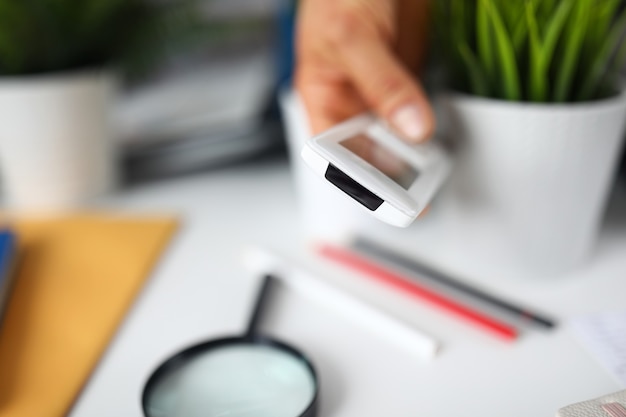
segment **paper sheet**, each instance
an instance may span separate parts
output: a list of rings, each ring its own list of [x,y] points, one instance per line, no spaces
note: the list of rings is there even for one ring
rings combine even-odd
[[[626,387],[626,311],[621,312],[608,312],[595,314],[574,319],[570,322],[570,327],[583,346],[618,380],[623,387]]]
[[[19,221],[12,225],[18,236],[20,254],[13,292],[7,306],[6,319],[0,332],[0,417],[60,417],[66,414],[97,363],[171,237],[176,227],[176,221],[169,218],[129,218],[99,215],[81,215],[58,219]]]

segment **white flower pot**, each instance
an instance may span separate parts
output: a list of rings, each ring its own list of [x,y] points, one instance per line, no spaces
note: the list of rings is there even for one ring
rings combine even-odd
[[[550,105],[515,103],[458,95],[448,95],[441,100],[442,110],[447,119],[443,123],[450,128],[449,136],[457,144],[455,170],[447,191],[446,202],[461,222],[475,221],[490,225],[503,245],[510,246],[518,264],[543,273],[560,273],[579,265],[587,259],[593,247],[622,148],[626,116],[626,93],[603,101],[576,104]]]
[[[96,197],[112,189],[116,182],[116,159],[112,140],[111,109],[116,87],[116,77],[107,71],[87,71],[62,73],[49,75],[0,78],[0,168],[3,196],[10,209],[22,212],[54,212],[77,209]]]

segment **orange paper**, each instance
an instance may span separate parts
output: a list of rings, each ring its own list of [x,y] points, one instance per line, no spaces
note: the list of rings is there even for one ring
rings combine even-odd
[[[15,285],[0,332],[0,417],[56,417],[66,415],[125,315],[173,233],[177,224],[171,219],[137,219],[97,216],[80,216],[61,219],[18,221],[14,226],[21,244]]]

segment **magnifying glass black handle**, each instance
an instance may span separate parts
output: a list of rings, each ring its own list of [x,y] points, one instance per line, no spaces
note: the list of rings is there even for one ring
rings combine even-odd
[[[301,417],[316,417],[319,387],[317,374],[309,358],[293,347],[259,333],[257,328],[263,317],[264,310],[267,306],[273,280],[280,279],[275,276],[265,275],[262,280],[253,306],[246,333],[242,336],[234,336],[211,340],[191,346],[171,356],[156,369],[146,382],[141,399],[142,408],[146,417],[185,417],[201,415],[214,416],[226,414],[236,416],[250,415],[248,411],[240,409],[241,403],[257,406],[264,416],[270,408],[277,407],[273,415]]]
[[[250,317],[245,335],[246,338],[252,339],[257,335],[256,330],[263,316],[265,306],[269,297],[273,280],[276,278],[269,274],[263,277],[260,289]]]

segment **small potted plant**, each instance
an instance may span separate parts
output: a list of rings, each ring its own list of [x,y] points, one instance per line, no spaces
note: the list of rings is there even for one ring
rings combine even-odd
[[[155,51],[155,37],[174,14],[169,3],[144,0],[44,0],[28,1],[0,0],[0,168],[5,199],[15,210],[55,211],[76,208],[90,199],[112,188],[116,181],[116,160],[110,116],[120,67],[127,59],[147,58],[146,51]]]
[[[626,54],[623,38],[626,27],[626,17],[620,0],[439,0],[434,2],[437,51],[440,51],[450,93],[443,95],[442,108],[451,138],[457,145],[457,167],[452,179],[452,195],[459,209],[470,222],[475,215],[484,217],[511,242],[518,259],[543,271],[562,271],[579,264],[590,253],[621,153],[626,117],[626,95],[618,75]]]

